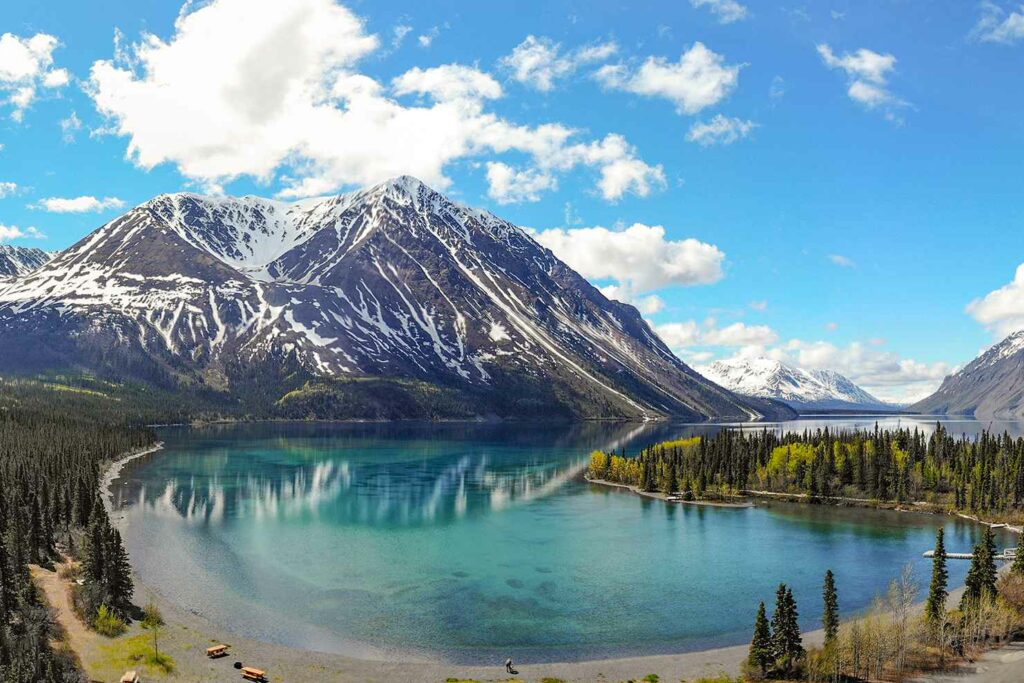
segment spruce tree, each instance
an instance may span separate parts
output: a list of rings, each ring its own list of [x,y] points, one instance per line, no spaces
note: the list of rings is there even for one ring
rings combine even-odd
[[[837,592],[833,572],[827,569],[824,580],[823,595],[824,608],[823,617],[823,625],[825,633],[825,644],[826,646],[834,642],[838,635],[839,625],[839,609]]]
[[[934,627],[941,623],[945,611],[948,594],[948,573],[946,565],[947,558],[944,543],[944,529],[940,528],[937,532],[934,552],[932,577],[925,609],[926,620],[930,626]]]
[[[766,674],[774,660],[772,640],[769,624],[763,600],[759,606],[755,622],[753,638],[751,643],[748,660],[749,665],[760,670],[762,676]]]
[[[1019,542],[1015,557],[1010,570],[1013,574],[1024,577],[1024,542]]]
[[[785,584],[780,584],[776,594],[776,608],[772,618],[772,648],[776,663],[783,672],[788,673],[792,672],[804,653],[798,622],[798,615],[797,606],[791,590],[787,588]]]
[[[997,570],[995,562],[995,546],[994,535],[990,527],[987,527],[981,542],[975,546],[971,563],[965,582],[965,590],[961,603],[961,609],[965,609],[983,599],[994,600],[996,593]]]
[[[125,616],[130,608],[130,603],[134,590],[131,574],[130,562],[119,533],[116,529],[109,528],[107,533],[105,553],[106,566],[105,589],[111,605],[121,616]]]

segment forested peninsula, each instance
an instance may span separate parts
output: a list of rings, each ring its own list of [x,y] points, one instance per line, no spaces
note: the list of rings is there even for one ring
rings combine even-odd
[[[819,501],[854,500],[899,503],[927,503],[944,510],[953,510],[1005,520],[1017,520],[1024,504],[1024,439],[985,432],[976,437],[954,436],[939,423],[930,435],[918,429],[870,430],[819,430],[780,434],[773,430],[724,429],[709,437],[702,436],[650,445],[636,454],[592,452],[587,474],[589,480],[629,486],[640,492],[658,492],[684,500],[705,501],[731,500],[744,495],[766,493],[787,494]]]

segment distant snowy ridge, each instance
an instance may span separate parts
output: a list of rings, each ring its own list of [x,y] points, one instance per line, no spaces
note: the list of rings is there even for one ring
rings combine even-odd
[[[27,274],[47,263],[53,255],[40,249],[13,246],[0,244],[0,281]]]
[[[881,401],[841,374],[830,370],[809,370],[792,366],[777,360],[766,358],[741,358],[714,362],[710,365],[696,368],[708,379],[738,394],[779,400],[798,409],[874,409],[893,410],[896,406]]]
[[[161,195],[105,225],[34,272],[0,284],[0,344],[21,344],[21,355],[11,355],[23,367],[102,364],[229,390],[241,375],[276,372],[294,362],[313,378],[378,377],[411,378],[481,396],[482,410],[513,413],[528,410],[597,417],[654,417],[674,415],[698,419],[756,419],[776,413],[780,406],[743,399],[711,383],[676,358],[633,307],[611,301],[521,229],[488,212],[455,203],[413,178],[403,177],[346,195],[286,203],[252,197],[208,197],[187,193]]]

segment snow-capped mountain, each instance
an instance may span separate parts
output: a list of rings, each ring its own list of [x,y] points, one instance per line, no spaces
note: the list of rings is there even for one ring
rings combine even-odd
[[[1024,330],[1010,335],[958,371],[946,377],[937,392],[910,407],[913,411],[930,414],[945,414],[972,415],[980,419],[1021,419],[1024,415]]]
[[[80,367],[229,393],[259,377],[263,394],[298,386],[303,378],[339,381],[370,377],[416,380],[469,397],[479,414],[525,414],[634,417],[758,418],[786,408],[740,398],[709,382],[675,357],[632,307],[611,301],[519,228],[491,214],[455,203],[414,179],[402,177],[357,193],[288,204],[254,197],[217,198],[188,194],[161,195],[108,223],[36,271],[0,285],[0,364],[14,369]]]
[[[52,255],[40,249],[20,247],[7,245],[0,245],[0,281],[26,274],[40,267],[50,260]]]
[[[739,358],[719,361],[698,369],[705,377],[738,394],[779,400],[799,410],[822,409],[894,410],[895,406],[886,403],[873,396],[839,373],[829,370],[808,370],[792,366],[779,361],[766,358]]]

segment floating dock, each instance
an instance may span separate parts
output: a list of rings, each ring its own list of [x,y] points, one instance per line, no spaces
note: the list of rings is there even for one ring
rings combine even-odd
[[[994,559],[1001,561],[1013,561],[1016,557],[1018,548],[1005,548],[1002,552],[995,555]],[[970,560],[974,557],[973,553],[966,553],[946,552],[946,558],[953,560]],[[934,550],[930,550],[923,553],[923,557],[928,558],[933,558],[935,554]]]

